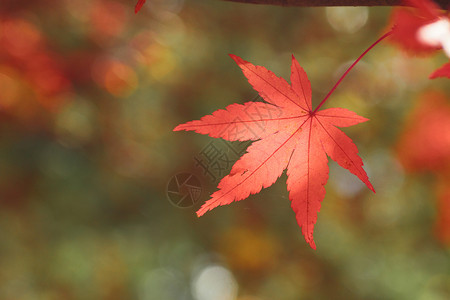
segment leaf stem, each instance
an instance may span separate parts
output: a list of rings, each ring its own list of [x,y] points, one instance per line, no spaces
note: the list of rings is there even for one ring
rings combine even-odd
[[[374,47],[384,39],[389,36],[393,33],[393,29],[382,36],[375,42],[362,53],[353,63],[340,78],[330,91],[328,93],[325,97],[315,109],[311,114],[315,114],[331,95],[339,85],[342,81],[358,62]]]

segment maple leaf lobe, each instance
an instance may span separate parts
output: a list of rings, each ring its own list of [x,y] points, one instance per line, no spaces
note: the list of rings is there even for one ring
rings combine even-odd
[[[305,99],[300,98],[287,81],[282,78],[277,76],[272,72],[264,67],[254,65],[233,54],[228,54],[238,65],[252,86],[261,96],[264,100],[281,108],[288,109],[295,111],[301,110],[299,111],[303,113],[309,110]]]

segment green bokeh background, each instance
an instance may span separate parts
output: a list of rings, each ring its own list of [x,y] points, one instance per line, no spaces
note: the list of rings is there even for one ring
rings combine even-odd
[[[295,55],[308,74],[313,90],[313,104],[317,105],[349,65],[355,59],[386,30],[391,8],[288,8],[238,4],[215,0],[149,0],[138,15],[133,14],[134,1],[110,1],[54,0],[23,1],[3,0],[0,6],[0,116],[0,299],[12,300],[45,299],[271,300],[316,299],[450,299],[450,249],[437,239],[433,232],[437,209],[435,205],[434,174],[406,174],[392,149],[420,92],[431,88],[450,93],[447,80],[427,80],[427,75],[447,59],[442,55],[429,58],[409,58],[387,43],[380,43],[351,73],[325,105],[345,107],[371,120],[344,130],[356,143],[377,193],[373,194],[345,170],[330,161],[330,178],[315,232],[317,251],[311,250],[302,237],[289,203],[285,174],[271,187],[241,202],[218,208],[198,219],[195,212],[217,185],[194,161],[211,141],[221,146],[220,141],[193,133],[171,131],[177,125],[200,117],[235,102],[242,103],[254,99],[256,94],[227,53],[233,53],[288,79],[291,55]],[[202,193],[194,207],[181,209],[171,204],[167,196],[167,186],[172,177],[181,172],[193,173],[201,181]],[[47,53],[63,82],[50,92],[40,87],[53,80],[46,72],[49,63],[40,63],[38,75],[31,75],[27,66],[37,60],[37,53]],[[16,50],[33,46],[39,50],[22,53]]]

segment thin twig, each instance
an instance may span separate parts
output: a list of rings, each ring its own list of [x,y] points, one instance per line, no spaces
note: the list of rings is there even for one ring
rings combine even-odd
[[[397,6],[404,5],[404,1],[400,0],[225,0],[223,1],[237,2],[251,4],[261,4],[283,6],[301,6],[305,7],[328,6]],[[433,0],[444,9],[448,9],[450,6],[450,0]]]

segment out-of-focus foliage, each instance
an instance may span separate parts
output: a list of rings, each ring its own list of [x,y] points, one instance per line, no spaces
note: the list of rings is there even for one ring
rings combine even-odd
[[[446,55],[450,58],[450,21],[448,13],[444,13],[442,9],[432,0],[410,0],[404,2],[413,7],[403,8],[394,8],[391,19],[392,32],[391,41],[405,51],[409,52],[416,55],[429,55],[434,53],[438,50],[443,50]],[[450,78],[450,62],[442,66],[433,72],[428,78],[432,79],[441,77],[446,78]]]
[[[99,0],[1,0],[0,9],[0,299],[233,299],[244,300],[299,299],[447,299],[450,293],[449,248],[432,234],[437,215],[435,186],[439,186],[438,195],[448,195],[448,176],[407,175],[392,149],[402,131],[406,115],[415,106],[416,94],[430,87],[441,90],[448,104],[450,92],[447,80],[429,81],[426,75],[444,62],[446,57],[411,58],[384,44],[377,46],[349,75],[330,100],[330,106],[343,106],[372,121],[344,130],[357,144],[377,194],[371,194],[348,172],[331,163],[330,179],[315,235],[318,251],[313,251],[304,243],[291,211],[283,176],[274,186],[248,199],[197,218],[195,212],[217,183],[201,166],[198,159],[211,142],[210,138],[192,134],[171,132],[175,125],[203,116],[229,104],[252,100],[256,96],[227,54],[232,53],[262,65],[287,78],[291,54],[295,54],[311,80],[314,100],[320,101],[349,64],[378,37],[389,16],[389,8],[288,8],[238,4],[221,1],[181,0],[149,0],[138,14],[134,14],[135,1]],[[170,204],[166,193],[170,179],[180,172],[194,173],[201,182],[200,200],[192,208],[182,209]],[[225,145],[221,153],[234,160],[231,146]]]
[[[431,171],[437,175],[436,196],[438,197],[437,204],[436,230],[437,236],[443,243],[450,245],[450,188],[449,182],[450,168],[450,104],[445,94],[430,91],[420,96],[419,103],[410,116],[404,132],[399,139],[397,147],[398,156],[406,170],[410,172],[422,172]]]

